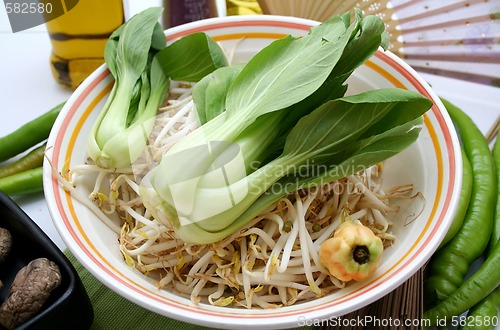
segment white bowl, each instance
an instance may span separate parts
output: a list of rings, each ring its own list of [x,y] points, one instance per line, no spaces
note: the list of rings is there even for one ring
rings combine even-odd
[[[165,290],[158,290],[151,279],[126,265],[119,251],[116,235],[89,210],[61,188],[47,163],[44,168],[44,187],[47,203],[57,229],[71,251],[84,266],[104,284],[124,297],[145,308],[163,315],[191,323],[221,328],[280,328],[301,326],[325,319],[342,315],[365,306],[387,294],[410,277],[428,260],[443,238],[451,222],[458,200],[462,176],[461,157],[458,139],[450,119],[438,98],[422,78],[399,58],[389,52],[378,51],[370,60],[356,71],[350,79],[350,94],[370,89],[386,87],[398,87],[420,92],[434,102],[434,106],[426,113],[424,127],[416,143],[385,163],[385,184],[412,183],[426,198],[425,208],[415,221],[404,225],[402,220],[394,226],[393,231],[397,237],[395,244],[384,252],[383,260],[374,276],[363,282],[352,283],[345,288],[321,298],[277,309],[263,310],[211,306],[206,304],[194,305],[190,300]],[[48,156],[57,169],[83,164],[86,160],[85,143],[89,131],[111,88],[113,80],[108,70],[103,65],[89,77],[71,96],[57,120],[48,141],[49,150]],[[270,16],[234,16],[200,21],[166,30],[167,40],[171,41],[188,34],[203,31],[230,50],[234,43],[244,37],[237,49],[236,61],[245,61],[270,42],[287,34],[303,35],[318,22],[298,18]],[[416,205],[401,211],[401,217],[418,211]]]

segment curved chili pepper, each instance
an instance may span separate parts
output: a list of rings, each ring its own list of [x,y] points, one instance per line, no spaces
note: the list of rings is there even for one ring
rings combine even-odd
[[[424,312],[424,318],[428,320],[432,325],[440,322],[444,319],[450,320],[453,316],[457,316],[474,306],[490,294],[500,285],[500,277],[498,274],[498,265],[500,265],[500,241],[498,241],[495,247],[482,266],[457,289],[437,305]]]
[[[491,237],[487,249],[489,254],[493,249],[497,241],[500,240],[500,201],[497,201],[495,212],[495,220],[493,226]],[[495,143],[493,149],[492,153],[496,171],[497,185],[497,194],[500,194],[500,130],[497,134]]]
[[[469,310],[467,314],[465,325],[459,328],[462,330],[489,330],[494,329],[495,326],[498,325],[498,316],[500,312],[500,287],[498,287],[481,301]]]
[[[43,165],[44,155],[46,147],[46,143],[44,143],[37,147],[32,150],[27,154],[21,158],[5,166],[0,168],[0,178],[8,177],[8,176],[41,166]]]
[[[473,329],[488,330],[497,325],[498,317],[500,310],[500,286],[497,286],[495,290],[488,295],[482,300],[470,309],[467,315],[467,325],[460,328],[464,330]],[[497,197],[497,201],[493,228],[487,251],[488,258],[492,254],[494,245],[499,243],[500,237],[500,198]],[[500,189],[500,131],[497,135],[495,144],[493,150],[493,155],[496,171],[498,192]],[[484,286],[487,283],[483,283]]]
[[[470,163],[462,147],[461,149],[463,170],[462,185],[459,200],[458,206],[455,212],[452,223],[438,249],[442,248],[446,244],[455,236],[461,227],[466,214],[471,196],[473,182],[472,177],[472,169]]]
[[[0,163],[25,151],[39,143],[44,141],[48,137],[53,125],[65,102],[63,102],[45,113],[20,127],[7,135],[0,137]]]
[[[38,167],[14,174],[0,179],[0,190],[6,194],[11,196],[14,195],[20,195],[39,192],[43,191],[43,166]]]
[[[492,231],[493,212],[497,198],[497,186],[493,159],[485,137],[470,117],[461,110],[443,99],[444,104],[457,128],[463,147],[472,167],[473,186],[467,211],[462,226],[456,235],[442,248],[433,255],[428,266],[429,277],[424,284],[424,293],[431,306],[445,299],[457,290],[462,284],[472,262],[483,254],[486,248]]]

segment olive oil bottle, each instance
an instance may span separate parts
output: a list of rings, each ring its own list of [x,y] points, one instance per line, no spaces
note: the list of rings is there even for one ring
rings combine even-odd
[[[66,5],[69,9],[61,16],[46,23],[52,47],[50,63],[53,76],[63,87],[72,90],[76,89],[87,76],[104,63],[104,48],[109,35],[124,22],[124,12],[122,0],[77,0],[65,0],[61,2]]]
[[[218,16],[217,0],[164,0],[163,3],[164,10],[162,24],[165,29],[176,26],[195,21]]]

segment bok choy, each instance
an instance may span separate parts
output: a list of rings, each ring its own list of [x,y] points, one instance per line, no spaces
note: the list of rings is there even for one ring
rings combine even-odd
[[[418,93],[399,89],[382,89],[345,97],[346,81],[350,74],[375,52],[380,46],[387,47],[383,21],[374,16],[364,16],[356,9],[352,23],[349,13],[338,15],[315,27],[304,37],[289,36],[273,42],[258,53],[245,65],[218,69],[201,80],[196,86],[193,95],[201,126],[170,149],[158,164],[141,180],[140,191],[142,202],[155,217],[174,229],[177,236],[188,243],[205,244],[219,241],[236,231],[272,204],[287,194],[303,188],[311,188],[360,171],[400,152],[417,139],[424,112],[430,108],[431,102]]]
[[[216,69],[228,65],[223,53],[217,44],[203,33],[193,34],[180,39],[166,47],[165,35],[158,20],[164,8],[153,7],[138,13],[114,32],[107,41],[105,48],[105,61],[115,80],[113,87],[102,111],[93,126],[87,144],[88,153],[98,166],[105,168],[120,168],[130,166],[144,151],[159,108],[163,102],[171,79],[197,82],[206,75]],[[186,65],[186,57],[196,59],[196,66]],[[185,65],[179,65],[182,61]]]

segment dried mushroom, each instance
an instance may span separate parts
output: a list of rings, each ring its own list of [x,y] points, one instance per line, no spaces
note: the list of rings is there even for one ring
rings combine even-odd
[[[4,261],[9,253],[10,250],[12,245],[12,236],[9,230],[8,230],[4,228],[0,228],[0,264]]]
[[[12,236],[9,230],[0,227],[0,264],[6,259],[8,254],[9,254],[12,244]],[[0,289],[2,289],[3,285],[2,281],[0,279]]]
[[[6,300],[0,307],[0,325],[8,329],[12,329],[20,325],[30,319],[41,307],[55,288],[61,284],[61,274],[58,266],[53,262],[45,258],[40,258],[32,261],[18,272],[9,290]]]

